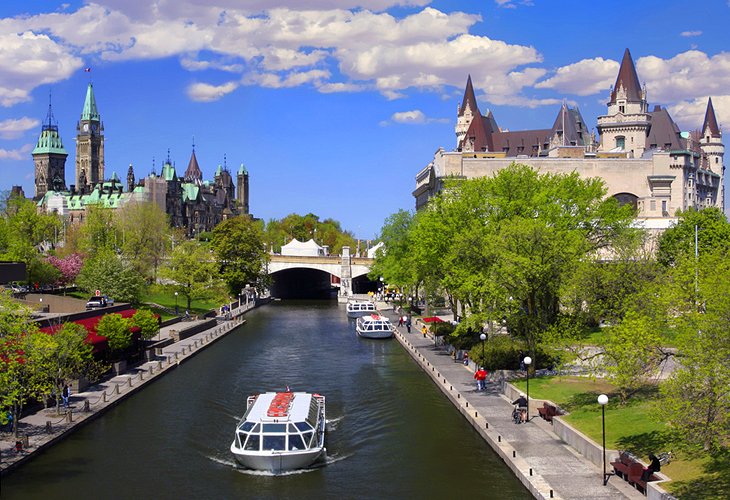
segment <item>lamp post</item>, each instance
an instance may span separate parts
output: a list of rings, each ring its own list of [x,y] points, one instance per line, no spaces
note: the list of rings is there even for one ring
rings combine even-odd
[[[485,365],[485,357],[484,348],[485,340],[487,339],[487,335],[484,333],[480,334],[480,336],[482,344],[482,367],[486,366]]]
[[[176,317],[179,313],[178,304],[178,292],[176,291],[174,292],[175,298],[175,311]]]
[[[529,394],[529,366],[530,366],[532,362],[532,358],[528,356],[523,359],[526,368],[527,376],[526,380],[527,384],[526,386],[527,398],[527,405],[526,422],[529,422],[529,403],[530,399]]]
[[[603,485],[606,486],[609,476],[606,472],[606,456],[605,433],[605,406],[608,402],[608,397],[604,394],[600,394],[597,399],[598,403],[601,405],[602,413],[602,436],[603,458]]]

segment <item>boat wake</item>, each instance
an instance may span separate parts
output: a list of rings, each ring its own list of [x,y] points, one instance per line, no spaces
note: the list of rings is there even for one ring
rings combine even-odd
[[[219,464],[233,467],[237,467],[237,463],[233,460],[229,459],[225,459],[217,457],[211,456],[207,456],[208,459],[214,462]]]
[[[327,419],[326,422],[326,430],[328,431],[332,431],[337,429],[339,422],[343,420],[345,416],[342,416],[331,419]]]

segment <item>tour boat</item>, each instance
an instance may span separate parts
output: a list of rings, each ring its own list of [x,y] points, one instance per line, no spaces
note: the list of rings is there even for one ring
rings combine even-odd
[[[374,303],[369,301],[349,301],[347,304],[347,313],[348,317],[352,318],[356,318],[364,315],[368,315],[376,312],[376,308]]]
[[[367,338],[381,339],[393,337],[393,327],[389,319],[383,316],[376,314],[371,314],[357,318],[356,326],[356,330],[359,336]]]
[[[237,426],[234,440],[230,448],[238,463],[249,469],[270,471],[276,473],[283,471],[307,467],[312,464],[325,453],[325,396],[301,392],[268,392],[247,397],[247,411]]]

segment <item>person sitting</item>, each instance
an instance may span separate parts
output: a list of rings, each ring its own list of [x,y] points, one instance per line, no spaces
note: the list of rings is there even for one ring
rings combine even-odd
[[[525,422],[528,403],[528,401],[524,393],[520,393],[519,397],[514,401],[512,403],[513,405],[517,405],[518,410],[520,411],[520,422]]]
[[[659,459],[653,454],[649,454],[650,464],[642,473],[641,479],[644,481],[649,481],[654,472],[659,472],[661,467]]]

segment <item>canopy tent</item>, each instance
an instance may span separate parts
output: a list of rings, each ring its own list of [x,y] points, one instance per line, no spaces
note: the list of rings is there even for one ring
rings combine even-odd
[[[74,322],[85,327],[88,333],[86,342],[92,345],[94,354],[104,351],[108,348],[107,338],[97,334],[96,327],[99,321],[105,314],[104,313],[85,319],[75,320]],[[40,331],[53,335],[62,328],[62,323],[50,326],[41,328]],[[136,313],[136,309],[128,309],[120,311],[115,311],[114,314],[118,314],[125,318],[131,318]],[[134,326],[129,330],[136,336],[140,331],[139,327]]]
[[[281,256],[320,256],[324,255],[324,249],[320,246],[312,239],[305,242],[302,242],[296,239],[292,239],[288,244],[282,246],[281,251]]]

